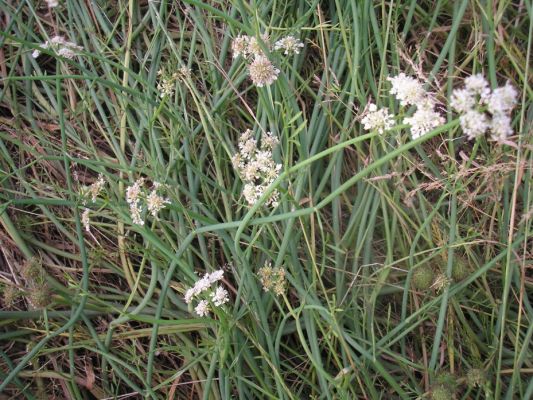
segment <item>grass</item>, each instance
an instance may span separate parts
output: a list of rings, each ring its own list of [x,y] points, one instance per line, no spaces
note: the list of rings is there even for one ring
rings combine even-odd
[[[289,399],[416,399],[526,399],[533,396],[532,165],[531,2],[489,1],[258,1],[224,0],[64,2],[50,10],[43,1],[0,2],[1,17],[0,40],[0,290],[0,391],[6,398]],[[484,138],[468,142],[446,100],[464,77],[482,71],[493,88],[509,80],[521,93],[513,114],[514,145],[499,145]],[[364,131],[360,121],[368,101],[403,115],[386,78],[401,72],[420,78],[438,96],[447,123],[413,141],[405,124],[384,135]],[[243,184],[231,163],[241,131],[273,132],[281,141],[273,156],[283,169],[269,190],[280,191],[280,207],[248,206],[242,194]],[[250,83],[244,62],[231,56],[231,40],[239,34],[257,35],[267,30],[274,39],[293,33],[306,44],[299,56],[271,55],[281,72],[274,85],[258,89]],[[184,292],[204,273],[223,268],[231,303],[202,319],[183,301]],[[171,204],[142,226],[132,224],[124,190],[139,178],[165,183]],[[34,60],[32,50],[57,33],[85,49],[70,61],[47,50]],[[268,262],[286,270],[287,290],[281,297],[263,290],[257,271]],[[103,173],[107,186],[91,209],[91,232],[84,231],[82,188],[92,184]],[[192,76],[177,81],[173,96],[160,98],[158,70],[170,72],[188,66]],[[433,273],[421,286],[416,271]]]

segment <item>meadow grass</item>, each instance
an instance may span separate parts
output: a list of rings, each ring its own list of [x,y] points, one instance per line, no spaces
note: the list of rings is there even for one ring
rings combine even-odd
[[[0,289],[0,391],[6,398],[87,399],[126,398],[169,399],[524,399],[533,398],[533,363],[532,120],[531,57],[533,4],[529,1],[437,1],[301,0],[64,1],[50,9],[44,1],[0,1]],[[504,145],[484,137],[468,141],[448,100],[454,88],[472,74],[484,73],[493,89],[509,81],[520,94],[512,116],[514,134]],[[385,134],[364,130],[361,120],[370,101],[402,116],[410,111],[391,96],[388,78],[403,72],[420,80],[435,95],[445,123],[414,140],[401,122]],[[251,128],[259,138],[269,131],[280,140],[271,157],[282,168],[260,200],[250,206],[243,195],[243,180],[232,163],[241,133]],[[248,77],[246,59],[232,57],[231,43],[240,34],[256,37],[265,32],[275,39],[291,34],[305,43],[299,54],[267,53],[281,73],[272,85],[257,88]],[[203,274],[222,269],[230,301],[202,318],[184,300],[185,293]],[[133,224],[125,190],[142,177],[147,191],[157,181],[169,201],[156,217],[146,216],[143,225]],[[45,48],[36,59],[31,53],[56,34],[82,47],[71,60]],[[286,272],[281,292],[264,291],[260,269],[269,264]],[[101,174],[106,184],[94,202],[84,192]],[[161,97],[161,80],[179,71],[168,95]],[[279,206],[268,205],[268,195],[279,192]],[[84,212],[89,208],[90,230],[85,231]]]

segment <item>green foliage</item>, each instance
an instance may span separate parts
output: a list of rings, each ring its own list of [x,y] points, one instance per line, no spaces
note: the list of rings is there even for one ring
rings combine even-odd
[[[152,399],[342,399],[483,398],[488,392],[496,399],[532,397],[533,288],[530,274],[532,219],[531,160],[533,115],[531,82],[532,2],[316,0],[288,1],[193,0],[173,1],[59,1],[59,7],[48,8],[45,1],[0,1],[0,282],[4,289],[0,313],[0,393],[19,398],[120,398],[124,396]],[[504,145],[482,138],[468,142],[448,101],[452,90],[474,73],[484,73],[493,88],[510,81],[521,95],[511,118],[515,135]],[[396,114],[399,121],[412,112],[393,99],[387,77],[403,73],[419,78],[434,94],[447,123],[414,141],[401,123],[382,135],[364,130],[361,121],[369,101]],[[232,164],[240,134],[250,128],[259,141],[270,131],[280,142],[271,156],[282,169],[267,191],[279,193],[279,207],[266,206],[268,193],[251,208],[243,195],[244,183]],[[239,33],[257,37],[267,31],[272,42],[291,33],[305,43],[299,55],[268,54],[281,73],[271,86],[253,87],[244,59],[232,59],[231,42]],[[202,275],[224,268],[224,283],[231,301],[200,319],[184,300],[185,293]],[[144,225],[133,224],[125,192],[138,178],[145,178],[146,199],[155,182],[163,183],[166,202],[155,218],[143,208]],[[32,51],[57,34],[83,48],[71,59],[59,56],[52,47],[34,59]],[[276,291],[264,292],[259,273],[266,264],[284,273]],[[434,370],[454,372],[455,388],[432,378]],[[93,201],[90,188],[102,173],[105,184]],[[437,273],[442,279],[442,289],[429,291]],[[18,288],[20,297],[13,302],[5,288]],[[471,366],[481,369],[485,378],[476,377]]]

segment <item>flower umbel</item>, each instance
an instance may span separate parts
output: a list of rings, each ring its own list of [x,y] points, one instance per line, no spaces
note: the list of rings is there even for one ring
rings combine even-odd
[[[246,54],[257,57],[261,56],[265,56],[263,49],[261,47],[259,40],[255,37],[248,37]],[[260,36],[264,46],[270,51],[270,39],[268,33],[264,33],[260,35]]]
[[[400,102],[400,104],[404,106],[416,104],[422,101],[426,95],[426,93],[422,85],[418,80],[408,76],[404,73],[401,73],[394,77],[390,77],[386,78],[391,82],[392,87],[390,91]]]
[[[469,139],[473,139],[481,136],[485,134],[489,126],[487,118],[485,114],[475,110],[471,109],[465,113],[460,116],[460,124],[462,129]]]
[[[197,280],[194,286],[186,290],[184,298],[186,304],[191,304],[194,299],[199,298],[198,305],[194,308],[197,315],[202,316],[208,316],[211,304],[215,307],[219,307],[225,304],[229,301],[229,295],[227,290],[221,286],[218,286],[214,289],[212,289],[213,284],[217,282],[223,278],[224,272],[223,270],[218,270],[212,273],[206,273],[201,279]]]
[[[165,186],[158,183],[159,182],[154,182],[153,187],[150,193],[146,196],[144,189],[144,178],[139,178],[135,183],[126,189],[126,201],[130,207],[130,213],[133,224],[140,225],[144,225],[144,220],[142,216],[143,212],[147,209],[154,218],[157,218],[159,211],[163,209],[166,205],[170,203],[169,199],[162,197],[159,193]]]
[[[368,111],[364,117],[361,121],[363,125],[365,130],[375,130],[381,134],[390,129],[394,126],[394,122],[393,115],[389,113],[387,108],[378,109],[376,105],[371,102],[368,107]]]
[[[81,221],[84,227],[87,232],[90,232],[90,218],[89,216],[90,210],[89,208],[85,208],[81,216]]]
[[[273,268],[269,262],[259,269],[258,274],[261,283],[265,292],[271,291],[278,296],[284,294],[286,289],[286,282],[285,278],[286,272],[284,268],[278,267]]]
[[[233,166],[238,172],[245,184],[243,190],[243,195],[250,206],[254,205],[261,197],[267,189],[278,176],[281,169],[281,164],[274,163],[272,152],[274,147],[278,144],[278,140],[272,133],[268,132],[264,135],[261,148],[253,136],[253,131],[247,129],[241,136],[239,140],[239,148],[240,152],[235,154],[232,159]],[[264,204],[275,207],[278,206],[279,192],[274,190]]]
[[[428,105],[418,106],[418,107],[414,114],[410,117],[404,118],[403,122],[411,126],[411,135],[412,139],[416,139],[434,129],[440,125],[444,123],[444,119],[438,112],[434,111],[432,107]]]
[[[147,197],[146,201],[148,210],[154,218],[156,218],[160,210],[164,208],[166,204],[170,204],[170,200],[159,195],[156,188],[154,188]]]
[[[464,81],[464,88],[458,88],[454,89],[450,102],[451,106],[459,113],[460,124],[463,131],[470,140],[483,136],[487,131],[491,131],[491,138],[498,142],[504,142],[507,138],[513,134],[512,123],[510,115],[512,110],[517,103],[518,92],[508,81],[504,86],[495,89],[491,91],[488,83],[481,73],[466,78]]]
[[[203,317],[208,316],[209,314],[209,304],[207,300],[201,300],[195,308],[195,311],[198,316]]]
[[[298,54],[300,53],[300,49],[304,47],[304,44],[298,39],[291,35],[289,35],[277,41],[274,46],[274,50],[283,50],[285,55]]]
[[[232,47],[232,55],[234,59],[239,57],[240,56],[246,57],[248,54],[248,48],[249,36],[245,35],[238,35],[234,40],[233,38]]]
[[[253,62],[249,66],[249,75],[253,83],[258,87],[269,86],[275,81],[276,81],[280,70],[278,69],[271,63],[269,59],[264,56],[256,56]]]
[[[41,46],[41,48],[46,49],[52,48],[57,54],[66,58],[72,59],[75,55],[84,49],[72,42],[67,41],[64,37],[60,36],[54,36],[48,41],[44,42]],[[32,58],[37,58],[41,54],[40,50],[34,50],[32,54]]]

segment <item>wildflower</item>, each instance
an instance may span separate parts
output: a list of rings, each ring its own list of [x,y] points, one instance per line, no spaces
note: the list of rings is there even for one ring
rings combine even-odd
[[[81,221],[84,226],[84,227],[87,232],[90,232],[90,218],[89,216],[90,210],[89,208],[85,208],[81,216]]]
[[[126,201],[130,204],[137,203],[139,199],[142,192],[142,187],[144,183],[144,178],[139,178],[135,183],[127,188],[126,193]]]
[[[245,184],[243,188],[243,195],[250,206],[254,205],[262,196],[267,189],[278,176],[281,169],[281,165],[274,162],[272,153],[273,147],[277,145],[278,141],[270,132],[266,132],[261,148],[255,139],[251,130],[247,130],[240,135],[239,144],[240,153],[235,154],[232,159],[233,166],[239,173]],[[278,204],[279,192],[275,189],[266,201],[266,205],[276,207]]]
[[[60,3],[56,0],[46,0],[47,6],[50,8],[54,8],[58,6],[59,4]]]
[[[92,202],[96,202],[96,200],[105,185],[105,181],[103,175],[99,173],[98,179],[89,187],[89,191],[91,195]]]
[[[145,222],[142,216],[143,209],[141,204],[139,204],[141,203],[137,201],[135,202],[130,204],[130,213],[132,220],[133,224],[143,226]]]
[[[421,107],[418,107],[415,113],[410,117],[404,118],[403,123],[411,125],[411,135],[412,139],[416,139],[432,130],[433,129],[444,123],[444,119],[438,112],[434,111],[432,107],[427,107],[429,106],[425,105]]]
[[[161,98],[167,97],[171,97],[174,93],[175,85],[175,81],[171,79],[165,78],[163,78],[158,82],[157,87],[159,94]]]
[[[375,130],[379,133],[382,134],[386,131],[392,128],[394,125],[393,115],[389,113],[387,108],[378,109],[375,104],[370,103],[368,107],[368,112],[362,120],[363,125],[365,130]]]
[[[194,287],[194,288],[196,295],[197,295],[207,290],[211,287],[211,283],[209,279],[209,274],[205,274],[204,277],[197,281]]]
[[[285,269],[280,267],[272,268],[271,263],[269,262],[259,269],[258,274],[261,283],[265,292],[273,291],[275,295],[281,295],[285,292],[286,288],[286,282],[285,277],[286,273]]]
[[[249,66],[249,74],[252,81],[256,86],[261,87],[271,85],[277,78],[280,70],[275,67],[265,56],[256,56],[253,62]]]
[[[187,80],[191,78],[191,74],[192,72],[190,68],[186,66],[183,66],[178,69],[178,77],[182,79],[183,80]]]
[[[438,293],[439,292],[448,286],[452,283],[451,279],[446,276],[447,275],[440,273],[442,274],[437,275],[433,284],[431,287],[435,289]]]
[[[248,48],[249,36],[245,35],[239,35],[233,40],[232,45],[232,49],[233,57],[234,59],[239,57],[240,56],[246,57],[248,54]]]
[[[195,308],[195,311],[198,316],[203,317],[208,316],[209,314],[209,304],[207,300],[201,300]]]
[[[153,217],[157,218],[157,213],[158,215],[159,211],[165,207],[165,205],[170,203],[170,200],[164,198],[157,193],[157,189],[153,189],[147,197],[146,201],[148,210],[152,215]]]
[[[517,98],[518,94],[515,88],[508,82],[505,85],[505,86],[495,89],[488,99],[487,102],[488,111],[493,114],[497,114],[508,113],[513,109],[517,102]]]
[[[211,298],[213,302],[214,305],[218,307],[228,302],[229,300],[228,294],[227,290],[220,286],[216,288],[215,292],[211,293]]]
[[[496,141],[502,141],[506,139],[513,134],[513,130],[511,124],[511,119],[509,115],[503,114],[494,114],[490,123],[491,138]]]
[[[462,129],[469,139],[473,139],[485,134],[489,127],[489,123],[485,114],[475,110],[470,110],[460,116],[460,124]]]
[[[195,292],[195,288],[193,287],[187,290],[184,297],[184,300],[186,304],[190,304],[196,294]]]
[[[392,86],[390,93],[394,95],[399,100],[401,105],[405,106],[419,103],[424,98],[426,94],[424,89],[421,83],[417,80],[413,78],[406,76],[405,73],[401,73],[395,77],[389,77],[386,79],[391,82]]]
[[[208,275],[208,279],[211,284],[216,282],[222,279],[224,274],[224,272],[221,268],[220,270],[217,270],[212,273]]]
[[[159,94],[161,98],[168,97],[172,96],[174,92],[175,88],[175,82],[176,80],[174,76],[170,76],[166,75],[163,69],[158,70],[158,75],[160,78],[157,87]]]
[[[510,113],[516,104],[518,94],[515,88],[508,81],[503,87],[497,88],[491,92],[487,81],[480,73],[469,77],[465,79],[465,85],[464,89],[455,89],[452,94],[451,105],[459,114],[460,123],[463,130],[469,139],[473,139],[483,135],[490,129],[492,139],[498,141],[503,141],[509,136],[513,134],[511,123]]]
[[[477,74],[466,78],[464,82],[465,84],[465,90],[474,95],[479,97],[481,101],[485,101],[490,94],[490,90],[489,85],[487,81],[482,74]]]
[[[184,300],[186,304],[191,304],[196,297],[200,297],[199,301],[195,309],[196,313],[200,316],[207,316],[209,312],[209,301],[206,299],[211,299],[214,306],[218,307],[228,302],[229,298],[228,291],[221,286],[217,286],[213,291],[211,288],[214,283],[222,279],[224,273],[222,269],[220,269],[210,274],[206,273],[201,279],[197,280],[193,287],[187,289],[184,296]],[[202,294],[208,292],[204,295]]]
[[[248,37],[247,43],[247,47],[246,51],[248,55],[252,55],[256,57],[263,56],[265,55],[257,38],[253,37]],[[269,36],[267,33],[260,34],[261,40],[267,49],[270,49],[270,45]]]
[[[450,104],[457,112],[461,113],[465,113],[472,109],[476,106],[476,100],[473,95],[471,91],[467,89],[456,89],[452,91],[452,96],[450,100]]]
[[[289,35],[277,41],[274,46],[274,50],[284,50],[284,55],[296,54],[300,54],[300,49],[304,47],[304,44],[298,39],[293,36]]]
[[[72,42],[68,41],[61,36],[54,36],[48,41],[47,41],[41,45],[41,48],[46,49],[51,48],[58,53],[57,54],[66,58],[71,59],[80,51],[84,49]],[[40,50],[35,50],[31,53],[33,58],[37,58],[41,54]]]

